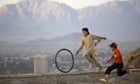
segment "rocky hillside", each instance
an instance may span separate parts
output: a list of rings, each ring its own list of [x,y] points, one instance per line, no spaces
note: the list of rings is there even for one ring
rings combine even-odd
[[[124,58],[124,63],[126,67],[131,68],[140,68],[140,48],[138,48],[128,53]]]

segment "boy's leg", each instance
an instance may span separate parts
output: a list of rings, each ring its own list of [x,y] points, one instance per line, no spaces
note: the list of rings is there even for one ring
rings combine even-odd
[[[97,66],[96,67],[102,68],[102,67],[97,61],[94,57],[95,56],[91,56],[90,58],[92,62],[93,63]]]
[[[99,70],[98,72],[100,72],[101,71],[102,67],[96,60],[92,54],[93,53],[91,53],[87,51],[87,52],[84,53],[83,57],[89,61],[89,63],[95,64],[97,68],[98,66]],[[90,67],[91,67],[91,66],[90,65]]]
[[[108,80],[110,73],[113,69],[117,68],[117,65],[115,63],[113,64],[109,67],[107,69],[105,72],[105,78],[100,78],[99,80],[103,82],[108,82]]]
[[[83,55],[84,58],[88,60],[89,63],[92,63],[92,60],[90,58],[90,53],[89,52],[85,52]]]
[[[116,67],[117,69],[117,64],[113,63],[110,67],[109,66],[105,72],[106,75],[109,75],[111,71],[115,69]]]
[[[89,64],[89,68],[92,68],[93,64],[93,63],[90,57],[91,57],[91,54],[89,52],[85,52],[83,55],[84,58],[88,60]]]
[[[98,61],[97,61],[93,55],[92,56],[91,54],[90,59],[92,62],[92,63],[96,65],[97,68],[98,66],[98,68],[97,72],[101,72],[102,71],[102,67]]]
[[[118,64],[117,71],[118,76],[121,76],[127,73],[127,71],[125,70],[123,70],[123,63],[119,63],[121,64]]]

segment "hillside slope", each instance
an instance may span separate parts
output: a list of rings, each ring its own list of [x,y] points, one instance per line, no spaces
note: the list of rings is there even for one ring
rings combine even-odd
[[[132,51],[127,54],[126,55],[125,57],[124,55],[124,63],[126,67],[131,68],[140,68],[140,48],[138,48]]]

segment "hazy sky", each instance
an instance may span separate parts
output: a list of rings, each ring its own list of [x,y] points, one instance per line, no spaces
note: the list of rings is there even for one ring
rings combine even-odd
[[[16,3],[20,0],[0,0],[0,7],[6,4]]]
[[[95,5],[96,6],[110,1],[119,1],[117,0],[52,0],[54,1],[61,2],[59,3],[64,3],[74,8],[79,9],[77,8],[82,8],[87,6],[91,6]],[[125,0],[120,0],[123,1]]]
[[[115,0],[53,0],[53,1],[56,1],[61,3],[64,3],[72,7],[78,9],[78,8],[82,8],[87,6],[91,6],[91,5],[99,5],[103,3],[108,2],[108,1],[115,1]],[[6,4],[16,3],[21,0],[0,0],[0,7]],[[50,0],[51,2],[52,0]],[[117,1],[117,0],[116,1]]]

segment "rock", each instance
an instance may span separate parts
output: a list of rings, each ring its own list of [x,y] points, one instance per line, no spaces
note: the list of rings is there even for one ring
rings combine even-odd
[[[130,68],[140,68],[140,48],[138,48],[132,51],[127,54],[126,55],[125,57],[124,55],[124,63],[125,67]]]

